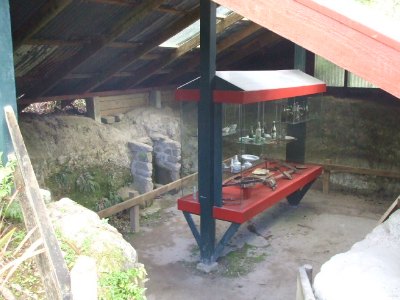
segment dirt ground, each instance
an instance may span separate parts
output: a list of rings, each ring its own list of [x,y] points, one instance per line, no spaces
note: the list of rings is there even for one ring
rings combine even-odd
[[[158,211],[153,208],[142,219],[140,233],[125,233],[125,238],[130,241],[138,253],[140,262],[144,263],[148,272],[147,295],[149,300],[178,299],[230,299],[265,299],[282,300],[295,299],[297,267],[304,264],[312,264],[315,274],[319,271],[321,264],[337,253],[347,251],[353,243],[361,239],[376,225],[379,218],[392,202],[368,198],[364,198],[332,192],[327,195],[316,189],[311,189],[297,208],[291,207],[283,201],[241,226],[226,250],[225,256],[219,259],[217,271],[207,274],[196,269],[199,252],[194,239],[181,212],[176,209],[176,199],[180,194],[165,196],[155,202],[162,208]],[[217,222],[219,238],[230,223],[224,222]]]

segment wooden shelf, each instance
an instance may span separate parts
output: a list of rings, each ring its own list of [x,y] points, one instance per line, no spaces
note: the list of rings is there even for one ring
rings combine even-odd
[[[307,169],[300,170],[296,173],[292,174],[292,180],[282,178],[277,180],[277,187],[275,191],[263,184],[258,184],[249,188],[243,188],[236,186],[223,187],[222,194],[222,199],[238,199],[234,201],[225,201],[222,207],[218,207],[214,206],[213,211],[213,218],[236,223],[243,223],[247,221],[303,187],[317,178],[322,174],[322,166],[306,165]],[[178,209],[190,213],[200,215],[200,204],[191,194],[178,199]],[[250,169],[246,172],[250,174],[253,169],[259,167],[263,167],[263,164]],[[280,174],[277,171],[276,175]]]

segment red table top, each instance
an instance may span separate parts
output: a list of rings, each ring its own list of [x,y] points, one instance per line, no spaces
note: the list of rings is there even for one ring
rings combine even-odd
[[[303,187],[317,178],[322,172],[322,167],[313,165],[305,165],[307,168],[292,174],[292,179],[281,178],[277,180],[277,187],[274,191],[270,187],[260,183],[248,188],[244,189],[238,186],[231,186],[223,187],[222,194],[222,199],[235,199],[234,201],[230,200],[225,200],[222,207],[213,206],[213,218],[236,223],[244,223],[266,209],[272,206],[284,198]],[[193,199],[193,195],[191,194],[178,199],[178,209],[184,211],[199,215],[200,213],[200,204],[197,199]],[[243,174],[248,177],[254,168]],[[279,175],[281,172],[275,172],[274,176]],[[284,171],[284,167],[279,168]],[[260,167],[260,165],[255,167]]]

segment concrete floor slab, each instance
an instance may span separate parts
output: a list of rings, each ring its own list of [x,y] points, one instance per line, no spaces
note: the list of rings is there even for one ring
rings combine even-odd
[[[319,271],[320,265],[336,253],[347,251],[351,245],[361,239],[376,225],[379,218],[390,204],[389,201],[367,199],[336,193],[325,195],[317,190],[310,190],[298,207],[294,208],[283,201],[247,223],[243,224],[225,251],[225,256],[220,259],[217,271],[206,274],[196,269],[199,253],[193,237],[181,212],[176,209],[176,196],[168,195],[160,199],[163,209],[153,217],[142,220],[142,231],[134,234],[125,234],[126,239],[130,241],[138,253],[140,262],[145,264],[149,277],[147,294],[148,300],[193,299],[197,300],[208,299],[228,300],[243,299],[262,299],[285,300],[295,298],[297,269],[302,264],[312,264],[315,273]],[[217,221],[217,230],[220,237],[230,223]],[[196,216],[194,221],[199,222]]]

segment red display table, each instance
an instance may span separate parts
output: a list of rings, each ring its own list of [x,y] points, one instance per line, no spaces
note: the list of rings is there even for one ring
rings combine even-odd
[[[260,183],[248,188],[242,188],[239,186],[227,186],[222,188],[222,200],[226,199],[221,207],[214,206],[213,211],[213,218],[240,224],[247,221],[283,199],[301,190],[306,186],[312,183],[322,172],[322,167],[313,165],[305,165],[306,169],[302,169],[292,174],[292,179],[281,178],[277,180],[277,186],[274,191],[268,186]],[[200,204],[196,198],[195,200],[191,194],[178,199],[178,209],[190,213],[200,215]],[[244,173],[244,176],[249,176],[254,168]],[[274,175],[279,175],[280,171],[276,171]],[[255,167],[264,167],[264,165],[260,165]],[[285,167],[280,169],[284,171]]]

